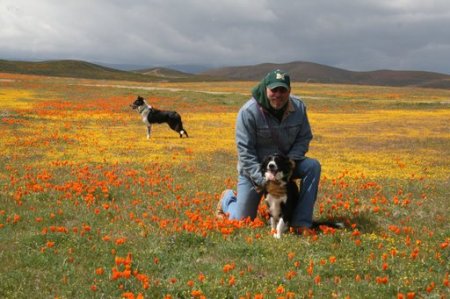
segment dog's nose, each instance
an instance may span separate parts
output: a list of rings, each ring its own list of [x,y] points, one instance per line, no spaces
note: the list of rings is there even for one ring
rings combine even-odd
[[[268,165],[269,170],[274,171],[272,170],[276,170],[276,168],[277,168],[275,163],[274,162],[270,162]]]

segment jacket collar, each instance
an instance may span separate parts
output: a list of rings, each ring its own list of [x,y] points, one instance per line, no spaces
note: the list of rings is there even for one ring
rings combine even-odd
[[[292,103],[292,99],[293,98],[289,97],[288,104],[287,108],[286,108],[282,118],[282,121],[286,119],[289,115],[291,113],[295,112],[295,108],[293,104]]]

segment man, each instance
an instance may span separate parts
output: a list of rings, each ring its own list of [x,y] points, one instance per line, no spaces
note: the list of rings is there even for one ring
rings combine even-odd
[[[268,155],[276,153],[284,154],[297,163],[293,175],[293,177],[302,179],[299,195],[299,201],[294,211],[291,226],[297,228],[308,228],[312,226],[312,220],[314,205],[316,200],[321,170],[320,162],[305,156],[313,136],[307,116],[305,104],[298,98],[291,95],[290,78],[289,74],[280,70],[275,70],[268,73],[252,91],[252,98],[242,106],[238,114],[236,126],[236,141],[238,153],[238,171],[239,175],[236,194],[231,190],[225,190],[222,194],[217,207],[216,216],[221,219],[227,216],[231,219],[255,218],[262,194],[257,191],[267,180],[261,173],[260,168],[261,161]]]

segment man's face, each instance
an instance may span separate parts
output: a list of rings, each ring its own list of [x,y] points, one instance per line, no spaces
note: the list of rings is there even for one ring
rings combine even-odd
[[[283,87],[277,87],[272,89],[266,88],[267,97],[268,97],[271,107],[277,110],[280,109],[285,106],[288,101],[290,92],[290,89],[287,89]]]

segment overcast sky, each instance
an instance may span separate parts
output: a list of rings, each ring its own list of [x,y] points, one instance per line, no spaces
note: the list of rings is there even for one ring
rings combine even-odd
[[[115,64],[130,64],[146,66],[159,66],[181,64],[197,64],[213,66],[227,66],[250,65],[268,62],[281,63],[296,61],[308,61],[356,71],[366,71],[379,69],[420,70],[432,71],[450,74],[450,0],[129,0],[0,0],[0,59],[38,60],[61,59],[74,59]]]

